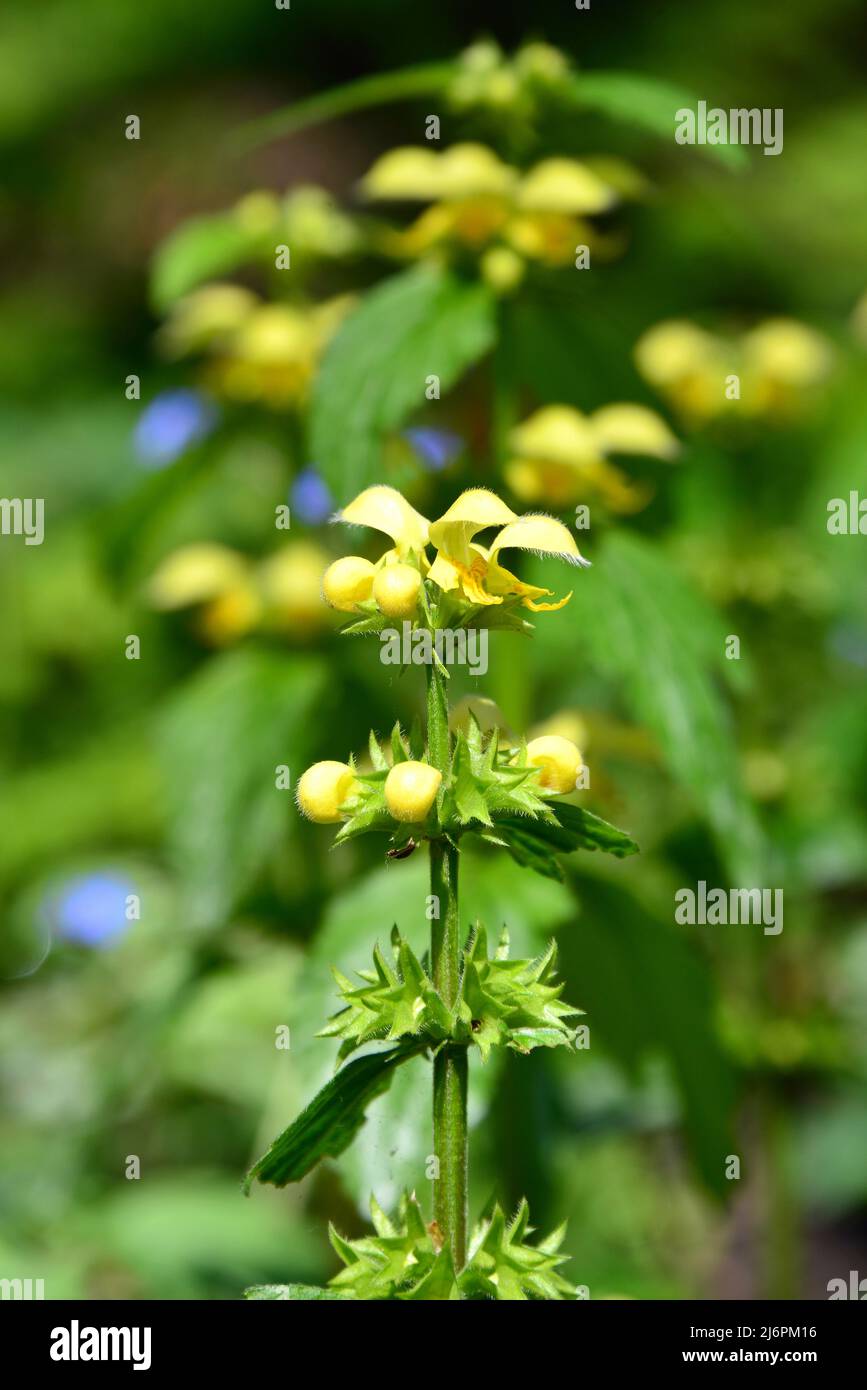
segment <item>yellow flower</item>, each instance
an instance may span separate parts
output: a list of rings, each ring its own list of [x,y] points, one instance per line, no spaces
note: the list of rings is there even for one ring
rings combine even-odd
[[[354,556],[347,556],[339,559],[329,566],[322,579],[322,592],[327,603],[332,607],[341,611],[352,612],[356,610],[357,605],[370,597],[375,573],[375,569],[372,563],[362,557]]]
[[[582,756],[577,746],[568,739],[558,735],[547,735],[532,740],[527,747],[527,759],[529,764],[540,769],[540,785],[546,791],[564,794],[575,790],[578,777],[583,767]]]
[[[382,613],[391,618],[404,619],[412,617],[417,609],[421,578],[419,571],[411,566],[400,564],[393,564],[380,569],[374,577],[372,595]]]
[[[180,299],[173,307],[169,318],[160,331],[160,343],[168,356],[180,356],[226,343],[256,307],[257,300],[252,291],[232,284],[214,283],[198,289]]]
[[[577,244],[590,244],[590,231],[584,219],[607,211],[622,199],[624,183],[622,162],[617,165],[619,176],[614,182],[605,177],[604,166],[565,158],[546,158],[525,173],[506,164],[484,145],[466,142],[441,152],[415,147],[394,149],[377,161],[362,182],[362,190],[367,199],[424,202],[432,205],[405,231],[386,237],[385,248],[400,256],[420,256],[447,242],[479,252],[497,243],[526,257],[554,266],[573,263]]]
[[[248,290],[232,285],[209,285],[193,292],[175,305],[161,333],[162,346],[171,355],[206,352],[209,359],[205,372],[206,383],[218,394],[232,400],[244,402],[260,401],[276,409],[302,403],[325,347],[354,303],[353,296],[343,295],[318,304],[264,303]]]
[[[318,824],[336,823],[341,819],[341,807],[354,794],[357,785],[352,768],[348,764],[326,760],[315,764],[305,771],[299,781],[297,789],[297,801],[300,809],[306,818]]]
[[[298,541],[286,545],[265,560],[258,572],[258,579],[270,627],[303,637],[320,629],[323,623],[322,596],[322,567],[327,557],[321,547],[307,541]]]
[[[194,608],[198,610],[197,625],[203,637],[210,642],[221,645],[245,635],[257,624],[261,611],[261,602],[251,577],[249,565],[243,556],[225,546],[215,543],[197,543],[180,548],[165,559],[147,585],[148,598],[154,607],[166,611]]]
[[[647,490],[635,484],[606,460],[609,453],[642,454],[671,461],[679,452],[679,444],[662,418],[643,406],[623,403],[606,406],[588,416],[569,406],[545,406],[512,431],[508,442],[514,454],[503,470],[513,492],[528,503],[544,500],[555,506],[567,506],[589,491],[598,493],[611,510],[619,512],[635,511],[650,498]]]
[[[534,611],[547,611],[564,606],[572,594],[554,604],[536,602],[552,591],[523,583],[500,564],[500,551],[515,548],[555,556],[573,564],[586,565],[569,530],[559,521],[544,515],[517,516],[499,497],[484,488],[465,490],[439,520],[429,524],[395,489],[379,485],[366,490],[340,513],[340,519],[384,531],[396,544],[379,563],[415,555],[422,573],[428,568],[424,548],[429,540],[438,551],[428,575],[443,591],[454,591],[474,605],[496,605],[513,596]],[[473,539],[481,531],[495,527],[500,528],[488,549]]]
[[[689,321],[674,320],[657,325],[644,334],[634,349],[637,366],[646,379],[666,396],[686,418],[700,423],[736,411],[747,417],[784,418],[800,410],[810,390],[826,378],[834,361],[829,343],[818,333],[795,320],[781,318],[766,320],[744,334],[726,337],[710,333]]]
[[[442,772],[425,763],[417,761],[405,761],[394,765],[389,772],[384,785],[384,793],[388,810],[395,820],[406,823],[416,823],[424,820],[433,805],[442,780]]]

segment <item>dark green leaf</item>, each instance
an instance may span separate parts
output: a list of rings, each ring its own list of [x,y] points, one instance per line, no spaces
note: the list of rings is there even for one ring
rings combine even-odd
[[[367,1105],[389,1088],[395,1068],[417,1054],[418,1048],[410,1046],[375,1052],[347,1063],[323,1088],[300,1115],[274,1142],[266,1153],[249,1171],[244,1182],[244,1190],[248,1192],[254,1179],[280,1187],[301,1179],[324,1157],[336,1157],[346,1149],[364,1122]]]
[[[381,448],[384,436],[399,427],[414,408],[424,405],[426,377],[436,373],[444,390],[491,348],[495,333],[495,307],[492,293],[480,282],[465,280],[445,269],[419,265],[396,275],[369,293],[345,322],[328,349],[314,390],[311,430],[311,452],[339,500],[346,500],[382,477]]]

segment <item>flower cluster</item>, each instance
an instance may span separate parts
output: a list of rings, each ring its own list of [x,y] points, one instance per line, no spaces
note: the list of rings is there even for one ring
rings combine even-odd
[[[525,171],[504,163],[487,145],[465,142],[440,151],[415,147],[399,147],[380,157],[362,181],[361,191],[369,201],[428,204],[424,211],[403,230],[385,229],[379,239],[382,251],[399,258],[413,259],[445,251],[456,257],[478,257],[482,275],[500,293],[516,288],[530,261],[552,269],[574,264],[579,246],[607,253],[618,244],[592,221],[610,212],[626,198],[639,196],[645,188],[641,176],[625,162],[608,157],[595,159],[547,158]]]
[[[734,407],[746,417],[783,421],[799,413],[812,392],[829,376],[833,363],[832,347],[820,333],[794,320],[777,318],[766,320],[743,334],[727,336],[711,332],[687,320],[672,320],[657,325],[644,334],[635,347],[636,364],[646,380],[664,395],[689,424],[702,424],[731,412]],[[737,391],[730,389],[736,377]]]
[[[508,440],[510,456],[504,471],[511,490],[521,500],[531,504],[545,497],[553,506],[564,507],[590,496],[597,497],[613,513],[627,513],[639,510],[650,498],[651,490],[631,480],[608,460],[611,454],[642,455],[670,462],[677,458],[680,446],[665,421],[654,412],[639,404],[619,403],[603,407],[588,416],[569,406],[553,405],[543,407],[511,431]]]
[[[440,518],[430,523],[393,488],[379,485],[367,489],[337,515],[339,520],[376,529],[390,537],[394,544],[375,564],[355,555],[338,560],[327,570],[323,580],[323,594],[332,606],[347,612],[381,613],[390,618],[413,616],[422,600],[422,579],[429,580],[438,595],[449,595],[458,608],[487,608],[502,605],[520,605],[535,612],[559,609],[570,599],[571,593],[554,603],[542,602],[552,591],[524,583],[502,565],[499,557],[506,550],[517,549],[555,557],[575,565],[586,565],[570,532],[561,522],[542,514],[517,515],[494,493],[478,487],[464,492]],[[497,534],[487,547],[475,540],[480,532],[496,528]],[[432,562],[427,554],[429,545],[437,552]]]
[[[222,544],[205,542],[183,546],[166,557],[149,582],[147,592],[152,606],[163,611],[191,610],[197,634],[206,642],[215,646],[227,645],[258,629],[305,639],[322,629],[325,617],[321,601],[320,584],[325,552],[311,541],[290,542],[257,564],[235,550]]]

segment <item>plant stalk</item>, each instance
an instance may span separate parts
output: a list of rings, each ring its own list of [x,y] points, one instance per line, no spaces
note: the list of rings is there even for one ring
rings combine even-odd
[[[461,1270],[466,1262],[468,1150],[467,1129],[467,1103],[468,1049],[464,1044],[442,1047],[433,1061],[433,1105],[434,1153],[438,1161],[438,1175],[434,1189],[434,1218],[451,1252],[456,1272]],[[448,1007],[455,1005],[460,983],[460,931],[458,885],[459,850],[439,837],[430,842],[431,894],[439,909],[431,923],[431,967],[434,984]],[[450,745],[445,677],[434,667],[427,668],[428,719],[428,750],[431,763],[446,775],[450,762]]]

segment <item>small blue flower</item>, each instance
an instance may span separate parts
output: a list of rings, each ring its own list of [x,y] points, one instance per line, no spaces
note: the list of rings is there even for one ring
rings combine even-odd
[[[446,468],[464,449],[464,440],[459,436],[448,431],[427,427],[419,427],[403,430],[403,437],[411,446],[424,467],[430,471],[439,472]]]
[[[80,875],[70,880],[55,901],[53,915],[57,932],[61,937],[81,945],[100,948],[111,945],[129,929],[131,923],[127,918],[127,900],[135,891],[134,884],[120,876],[105,872]]]
[[[334,512],[334,501],[327,485],[314,466],[308,466],[300,472],[293,482],[289,495],[290,512],[307,525],[314,526],[322,523]]]
[[[136,451],[141,461],[148,467],[159,468],[171,463],[192,446],[207,437],[216,425],[217,413],[214,403],[199,392],[185,387],[160,393],[144,408],[136,424],[134,438]]]

